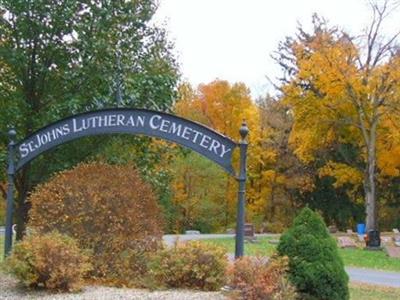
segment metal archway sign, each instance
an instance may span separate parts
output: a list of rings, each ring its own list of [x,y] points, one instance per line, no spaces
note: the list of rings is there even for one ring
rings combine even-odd
[[[244,226],[244,212],[247,146],[246,137],[249,130],[244,122],[239,131],[242,138],[239,143],[201,124],[173,115],[162,112],[143,109],[131,109],[115,108],[88,112],[72,116],[52,123],[38,130],[18,143],[14,141],[16,133],[13,129],[9,133],[10,142],[8,146],[8,167],[7,171],[8,179],[6,224],[5,239],[5,257],[10,253],[12,246],[12,228],[14,183],[15,173],[41,154],[63,144],[83,137],[104,134],[136,134],[160,138],[186,147],[204,156],[224,169],[227,173],[236,178],[239,182],[236,240],[235,257],[243,256]],[[232,165],[232,155],[236,147],[240,147],[240,165],[239,172],[237,175]]]

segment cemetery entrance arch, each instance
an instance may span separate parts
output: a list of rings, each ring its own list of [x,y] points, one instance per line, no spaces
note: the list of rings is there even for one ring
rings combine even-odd
[[[87,136],[122,133],[143,135],[160,138],[186,147],[202,155],[220,166],[229,174],[237,179],[239,183],[236,232],[235,249],[235,257],[243,256],[245,195],[247,143],[246,138],[249,130],[244,122],[240,128],[241,140],[237,143],[231,139],[203,125],[168,113],[143,109],[128,109],[116,108],[87,112],[66,118],[45,126],[19,142],[15,142],[16,130],[9,130],[10,141],[8,147],[8,167],[7,171],[8,179],[5,243],[5,256],[10,253],[12,245],[12,231],[14,182],[15,174],[27,164],[41,154],[67,142]],[[240,148],[240,165],[237,173],[232,165],[232,155],[236,148]]]

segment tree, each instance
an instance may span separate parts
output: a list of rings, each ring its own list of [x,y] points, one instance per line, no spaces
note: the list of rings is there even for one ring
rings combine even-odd
[[[257,213],[263,220],[267,222],[266,226],[268,231],[275,231],[280,232],[291,223],[293,217],[299,204],[300,195],[312,190],[314,188],[312,174],[309,167],[302,163],[288,146],[288,141],[293,123],[293,119],[288,106],[282,102],[268,95],[265,97],[258,99],[257,103],[260,113],[260,123],[262,135],[260,146],[261,162],[256,173],[255,187],[258,191],[259,198],[256,201],[255,206]]]
[[[300,27],[295,38],[288,38],[280,46],[275,58],[285,72],[280,89],[284,100],[291,106],[295,124],[291,133],[290,142],[299,158],[306,162],[312,162],[320,149],[328,149],[336,142],[348,144],[357,149],[360,154],[354,162],[343,154],[344,164],[330,163],[331,169],[336,174],[352,174],[361,179],[364,191],[366,210],[366,229],[377,229],[377,212],[376,205],[378,172],[398,171],[400,166],[395,160],[391,160],[390,167],[384,163],[388,161],[385,157],[393,157],[394,150],[398,147],[399,142],[388,137],[395,135],[399,124],[398,113],[400,90],[400,53],[396,43],[399,33],[385,39],[381,34],[384,21],[395,8],[395,4],[388,0],[379,5],[372,2],[372,20],[364,35],[358,38],[354,38],[334,27],[329,27],[326,21],[316,16],[313,17],[313,30],[310,34]],[[343,171],[343,172],[336,172],[339,167]]]
[[[259,196],[254,188],[256,178],[255,174],[257,167],[261,162],[261,154],[259,146],[261,137],[260,129],[259,114],[257,106],[252,101],[249,89],[242,83],[236,83],[232,84],[223,80],[216,80],[208,84],[202,84],[195,90],[186,84],[181,86],[180,91],[180,96],[175,108],[177,114],[194,120],[200,122],[229,137],[235,140],[240,140],[239,129],[242,122],[246,120],[250,130],[249,139],[250,144],[248,156],[248,176],[249,180],[247,198],[251,212],[254,199]],[[224,208],[225,214],[224,228],[226,228],[234,222],[236,213],[237,188],[235,179],[228,175],[224,175],[222,171],[220,176],[225,176]],[[233,165],[238,167],[238,156],[234,154]],[[212,179],[207,186],[213,184]]]
[[[121,105],[168,110],[175,98],[175,87],[178,77],[177,66],[171,52],[171,45],[167,42],[164,30],[148,24],[157,8],[154,0],[122,1],[100,0],[80,1],[40,0],[36,1],[20,0],[0,0],[0,75],[2,79],[0,86],[0,132],[6,132],[9,125],[17,127],[18,138],[22,138],[48,123],[71,114],[97,108],[115,106],[116,99]],[[48,172],[62,169],[69,166],[58,162],[57,153],[53,152],[45,161],[41,160],[26,166],[18,175],[16,185],[18,191],[17,212],[18,219],[17,238],[21,238],[27,210],[25,199],[34,185],[41,181]],[[71,146],[66,147],[64,152],[76,162],[93,154],[100,141],[104,142],[105,138],[93,138],[87,147],[78,142]],[[2,135],[0,139],[0,156],[2,169],[4,169],[6,136]],[[122,98],[121,94],[130,95]]]
[[[281,237],[277,249],[280,256],[288,256],[289,260],[289,279],[305,297],[300,297],[303,299],[317,299],[336,300],[349,299],[348,281],[349,279],[345,271],[343,261],[339,255],[335,239],[329,233],[322,219],[319,215],[308,208],[304,208],[294,220],[292,227],[287,230]]]
[[[224,224],[225,218],[224,206],[225,198],[224,189],[226,185],[227,178],[221,175],[221,170],[212,162],[192,152],[182,152],[176,158],[171,165],[173,177],[172,185],[173,195],[173,202],[177,211],[175,223],[175,230],[179,232],[189,229],[196,229],[202,232],[216,232]]]

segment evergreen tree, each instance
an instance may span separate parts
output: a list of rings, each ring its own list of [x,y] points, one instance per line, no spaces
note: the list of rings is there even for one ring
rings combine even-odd
[[[289,278],[293,284],[295,284],[299,292],[303,293],[305,299],[342,300],[349,299],[348,280],[348,276],[345,271],[343,262],[340,258],[335,240],[330,235],[322,219],[319,215],[308,208],[304,208],[295,219],[293,226],[286,231],[281,237],[277,250],[280,255],[289,257]]]

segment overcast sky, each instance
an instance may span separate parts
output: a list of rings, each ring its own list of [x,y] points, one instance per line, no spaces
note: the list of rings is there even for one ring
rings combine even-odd
[[[271,53],[276,50],[279,42],[287,36],[295,33],[298,22],[306,26],[310,24],[311,16],[315,12],[329,20],[330,24],[339,26],[352,34],[360,34],[371,18],[368,2],[364,0],[228,0],[160,0],[160,6],[156,16],[156,22],[165,25],[169,32],[169,37],[175,44],[175,49],[184,79],[195,85],[202,83],[207,83],[217,78],[235,82],[240,81],[245,83],[251,89],[253,97],[273,91],[265,76],[273,78],[279,76],[279,69],[270,57]],[[387,32],[394,32],[394,28],[400,29],[400,15],[398,10],[395,15],[388,21]]]

